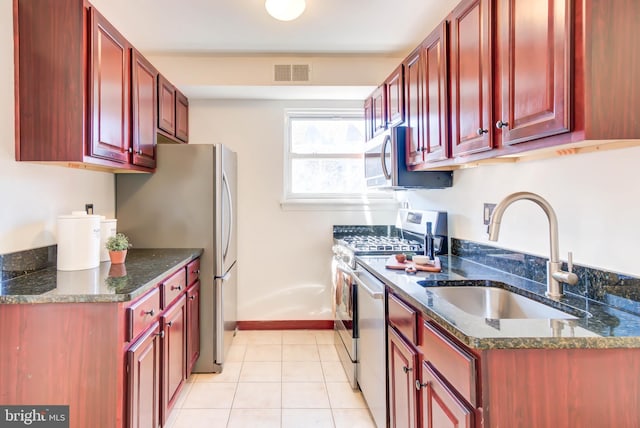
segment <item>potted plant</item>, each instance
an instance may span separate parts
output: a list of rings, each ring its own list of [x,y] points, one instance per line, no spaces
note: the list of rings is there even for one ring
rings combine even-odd
[[[112,264],[120,264],[124,263],[128,249],[132,246],[129,242],[128,237],[122,233],[117,233],[117,234],[108,238],[105,245],[106,248],[109,252],[110,259]]]

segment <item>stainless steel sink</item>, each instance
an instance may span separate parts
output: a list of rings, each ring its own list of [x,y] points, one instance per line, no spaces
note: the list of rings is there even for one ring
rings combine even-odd
[[[428,287],[428,291],[444,299],[461,310],[475,316],[493,319],[577,319],[577,317],[528,298],[501,288],[476,286],[462,286],[448,287]]]

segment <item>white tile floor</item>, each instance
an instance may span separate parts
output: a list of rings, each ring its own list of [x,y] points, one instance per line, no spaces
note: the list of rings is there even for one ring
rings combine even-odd
[[[168,428],[326,428],[375,428],[361,393],[351,390],[333,344],[333,330],[285,330],[281,331],[239,331],[230,350],[223,374],[194,374],[187,381],[173,411],[168,424]]]

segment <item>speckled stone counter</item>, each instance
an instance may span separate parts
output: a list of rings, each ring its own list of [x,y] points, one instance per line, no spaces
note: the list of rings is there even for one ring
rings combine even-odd
[[[415,275],[410,275],[401,270],[385,269],[388,256],[361,256],[356,260],[395,292],[468,346],[477,349],[541,348],[640,348],[640,316],[627,312],[580,295],[567,293],[558,301],[549,300],[544,294],[547,285],[494,269],[457,256],[441,256],[442,273],[419,272]],[[506,289],[544,303],[574,315],[577,319],[489,319],[471,315],[429,291],[430,287],[445,286],[493,286]]]
[[[131,300],[141,295],[174,271],[202,254],[202,249],[130,249],[124,265],[113,265],[109,262],[103,262],[98,268],[78,271],[59,271],[54,267],[50,267],[0,282],[0,304],[23,304],[84,302],[119,302]]]

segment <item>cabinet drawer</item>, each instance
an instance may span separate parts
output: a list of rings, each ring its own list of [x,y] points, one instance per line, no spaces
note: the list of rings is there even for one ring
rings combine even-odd
[[[388,305],[388,322],[393,326],[412,343],[417,344],[417,311],[406,304],[393,294],[389,294]]]
[[[182,268],[167,279],[163,282],[161,286],[162,290],[162,308],[164,309],[174,301],[179,295],[185,291],[186,287],[186,279],[185,270],[186,269]]]
[[[187,284],[190,285],[194,283],[194,282],[198,280],[200,271],[200,260],[199,258],[195,260],[194,260],[187,265]]]
[[[463,348],[446,337],[428,322],[424,321],[422,331],[422,341],[423,357],[424,361],[429,362],[446,381],[466,400],[475,408],[478,404],[476,401],[476,357],[468,351]]]
[[[132,304],[126,309],[127,323],[127,341],[130,341],[144,331],[149,326],[156,321],[160,312],[160,292],[158,288],[155,288]]]

